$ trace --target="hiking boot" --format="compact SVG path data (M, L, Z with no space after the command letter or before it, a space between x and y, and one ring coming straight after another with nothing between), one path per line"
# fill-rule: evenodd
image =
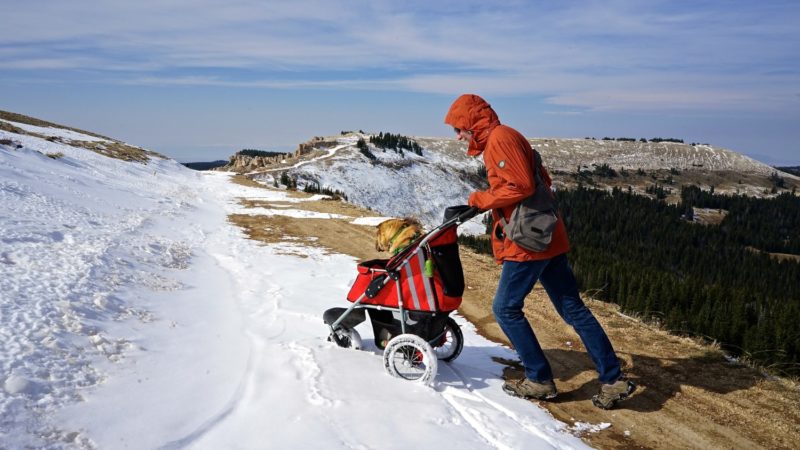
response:
M603 384L600 389L599 393L592 397L592 402L596 407L607 410L613 408L617 403L626 399L629 395L635 391L637 385L623 376L614 383L610 384Z
M553 380L542 383L539 383L526 378L516 380L506 380L502 388L507 394L518 397L528 399L533 399L544 400L556 397L557 391Z

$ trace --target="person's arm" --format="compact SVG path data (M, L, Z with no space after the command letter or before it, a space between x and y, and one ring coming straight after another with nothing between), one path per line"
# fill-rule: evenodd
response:
M512 140L507 140L492 143L495 144L487 147L484 160L486 164L490 186L489 190L472 192L467 203L471 206L475 206L483 210L495 209L515 204L532 195L535 187L529 160L527 159L528 149L517 147L517 143Z

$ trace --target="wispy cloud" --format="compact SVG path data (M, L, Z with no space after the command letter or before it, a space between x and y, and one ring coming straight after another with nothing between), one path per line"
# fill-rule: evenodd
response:
M293 2L193 0L118 2L8 0L4 8L4 25L0 30L0 80L25 71L59 71L61 76L124 84L222 86L280 89L319 88L398 90L452 94L467 91L496 95L537 95L553 104L592 109L693 108L768 108L796 107L796 96L781 94L795 91L800 75L796 49L800 47L800 4L792 1L741 2L638 2L631 0L569 2L564 5L547 2L505 2L501 7L480 2L298 1Z

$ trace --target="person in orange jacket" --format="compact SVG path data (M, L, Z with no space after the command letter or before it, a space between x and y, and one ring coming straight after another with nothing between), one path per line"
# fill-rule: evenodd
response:
M477 95L465 94L454 101L445 118L445 123L453 127L458 139L468 143L467 155L476 157L482 154L488 177L489 189L471 193L467 203L482 210L491 210L493 219L492 248L496 262L502 265L502 272L492 306L495 318L518 354L525 368L525 378L518 380L507 380L502 388L509 394L524 398L553 399L557 394L550 365L523 311L525 297L529 294L537 281L541 282L558 313L579 335L596 367L601 385L599 393L591 399L596 406L607 409L629 396L635 390L635 384L623 376L618 358L604 330L580 297L576 280L566 257L569 247L566 229L560 216L548 248L540 253L528 250L505 237L500 218L508 220L516 206L536 191L532 160L534 151L525 137L514 129L501 124L496 113L486 101ZM546 170L540 166L540 178L550 187L552 181Z

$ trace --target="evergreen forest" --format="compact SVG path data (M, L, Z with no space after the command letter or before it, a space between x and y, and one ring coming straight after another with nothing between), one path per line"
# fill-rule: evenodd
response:
M284 156L288 154L285 152L275 152L267 151L252 149L244 149L237 152L237 154L245 156L258 157L265 157Z
M224 166L228 164L228 160L216 160L218 161L204 162L196 162L180 163L183 165L191 169L201 171L205 170L209 170L215 168Z
M380 132L379 134L370 138L370 143L379 148L385 149L400 150L401 154L403 149L410 150L418 155L422 156L422 147L417 142L410 138L397 134Z
M717 341L732 354L746 357L782 375L800 376L800 258L775 257L766 252L800 255L800 199L789 192L768 199L718 195L692 187L684 187L681 192L682 203L671 206L660 200L615 189L610 192L579 187L558 192L558 200L571 243L570 260L582 290L592 292L595 298L619 304L624 312L655 322L673 332ZM719 225L702 225L691 222L693 207L726 209L728 213ZM491 253L486 239L464 238L463 243L486 253Z

